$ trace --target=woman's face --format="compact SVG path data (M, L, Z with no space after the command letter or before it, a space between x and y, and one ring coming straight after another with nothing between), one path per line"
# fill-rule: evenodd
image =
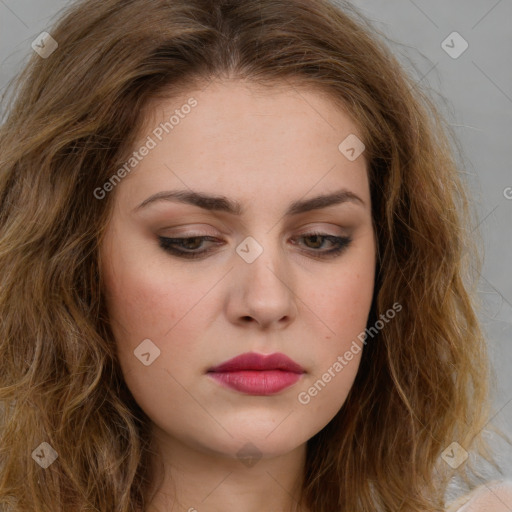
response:
M248 83L235 80L211 83L205 90L155 102L134 150L138 154L125 166L126 176L115 187L115 208L101 248L101 264L105 279L107 304L121 365L127 385L163 440L204 453L240 458L248 448L267 458L295 450L323 428L341 408L353 383L360 361L362 344L357 338L365 329L373 294L375 246L366 162L357 143L358 129L327 97L307 89L286 87L265 90ZM246 361L225 371L210 372L224 362L243 354L283 354L296 363L295 371L285 371L277 357L258 369ZM153 195L181 191L182 201L172 197L149 200ZM180 242L160 242L160 238L190 238ZM196 200L201 195L218 198Z

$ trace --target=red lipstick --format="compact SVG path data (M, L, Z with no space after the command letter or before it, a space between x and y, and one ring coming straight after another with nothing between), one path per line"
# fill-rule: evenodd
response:
M242 354L208 370L208 375L225 386L247 394L267 396L274 394L296 383L305 371L301 366L282 353L263 355L251 352Z

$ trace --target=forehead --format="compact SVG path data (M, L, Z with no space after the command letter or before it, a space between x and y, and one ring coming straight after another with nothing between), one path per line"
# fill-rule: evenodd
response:
M358 127L345 110L327 94L319 90L293 84L281 84L271 87L238 80L212 82L205 87L185 90L170 97L155 98L145 107L145 113L133 151L142 146L151 138L152 148L137 166L126 181L140 193L150 194L174 186L204 191L222 191L227 195L231 191L242 201L245 194L253 195L258 192L270 198L293 192L293 197L305 195L314 186L316 193L325 193L341 185L356 189L355 192L369 200L366 167L364 153L352 162L340 151L339 145L350 136L362 137Z
M143 110L142 123L139 130L140 137L160 122L168 121L171 114L181 109L192 98L198 101L198 108L194 108L192 113L201 112L200 118L203 123L208 121L230 123L235 127L242 118L254 124L258 123L255 117L267 116L269 124L276 123L277 118L288 117L290 121L314 121L313 130L319 122L325 123L333 130L339 129L341 117L344 125L351 128L353 133L360 135L356 122L352 117L341 98L337 98L317 85L288 81L263 84L240 79L219 79L207 83L197 82L190 82L188 86L183 86L178 90L175 85L167 94L165 89L157 96L149 100ZM254 116L250 120L247 116Z

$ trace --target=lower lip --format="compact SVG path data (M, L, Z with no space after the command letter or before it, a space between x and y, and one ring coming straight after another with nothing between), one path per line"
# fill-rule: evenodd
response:
M293 385L300 379L302 374L279 370L244 370L246 371L223 372L211 372L207 374L211 377L227 387L234 389L240 392L252 395L261 395L266 396L274 394Z

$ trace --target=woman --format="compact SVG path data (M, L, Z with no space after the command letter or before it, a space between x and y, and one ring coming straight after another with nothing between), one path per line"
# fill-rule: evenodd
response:
M510 486L483 491L468 456L471 452L493 461L481 433L489 420L488 367L485 345L474 310L474 288L466 279L472 253L463 225L468 219L468 201L453 158L447 129L430 100L405 73L371 28L347 3L339 7L324 0L188 1L90 0L73 5L51 32L35 43L35 55L18 80L19 89L2 128L1 219L1 398L6 405L0 431L2 461L1 504L9 510L194 511L234 510L329 511L446 511L445 493L452 478L461 477L474 492L450 506L486 508L497 495L495 510L510 508Z

